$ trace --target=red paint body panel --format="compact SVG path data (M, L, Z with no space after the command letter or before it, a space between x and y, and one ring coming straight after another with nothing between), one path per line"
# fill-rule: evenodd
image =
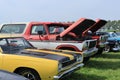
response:
M72 24L73 25L69 24L71 25L65 30L61 33L60 32L60 37L62 37L68 33L68 32L72 32L76 34L77 35L82 36L82 33L88 28L94 24L95 24L95 21L89 19L83 18L80 19Z
M56 40L57 35L58 36L63 37L68 34L73 35L71 36L77 37L75 36L79 34L79 36L81 36L83 31L87 29L87 28L91 26L96 22L94 21L89 19L83 18L82 18L72 24L70 23L71 24L67 23L69 24L65 23L50 22L32 22L28 24L30 25L28 25L26 30L25 31L24 36L27 36L25 38L28 40L32 39L31 40L33 39L34 40L40 40L38 39L45 40ZM45 35L39 37L38 35L30 35L31 33L31 29L33 25L43 25L45 29L46 33ZM66 29L64 31L59 34L50 34L50 32L48 30L48 25L59 25L64 27Z

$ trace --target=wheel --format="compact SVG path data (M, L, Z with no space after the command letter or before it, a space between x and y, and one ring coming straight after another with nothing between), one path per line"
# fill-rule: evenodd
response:
M89 61L90 57L84 57L83 62L84 64Z
M117 52L118 51L120 51L119 48L120 50L120 45L117 41L114 47L115 48L117 49L115 50L116 49L113 50Z
M104 52L107 52L105 53L110 52L110 46L108 45L104 48Z
M96 54L102 54L102 53L104 50L104 48L98 48L98 50Z
M18 74L19 74L29 79L30 80L41 80L38 73L34 70L30 69L24 69L20 70Z

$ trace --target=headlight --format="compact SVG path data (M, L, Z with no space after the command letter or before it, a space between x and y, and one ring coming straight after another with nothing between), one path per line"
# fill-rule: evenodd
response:
M62 63L59 62L58 66L58 70L59 72L62 68Z
M83 60L83 59L82 55L78 55L80 56L77 56L77 62L82 62Z
M84 44L82 49L83 51L88 49L88 42L87 42L85 43Z

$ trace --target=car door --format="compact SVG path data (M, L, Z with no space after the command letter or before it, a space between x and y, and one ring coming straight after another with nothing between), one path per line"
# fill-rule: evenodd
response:
M48 38L44 25L40 24L41 25L32 25L30 35L29 40L48 40ZM38 34L38 31L42 33L40 34Z

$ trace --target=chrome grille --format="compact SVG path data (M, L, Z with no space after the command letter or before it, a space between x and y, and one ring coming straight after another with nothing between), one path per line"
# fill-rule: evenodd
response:
M90 41L89 44L88 48L92 48L96 46L96 40L92 41Z
M76 62L76 59L75 59L62 63L62 67L65 67L72 64Z

